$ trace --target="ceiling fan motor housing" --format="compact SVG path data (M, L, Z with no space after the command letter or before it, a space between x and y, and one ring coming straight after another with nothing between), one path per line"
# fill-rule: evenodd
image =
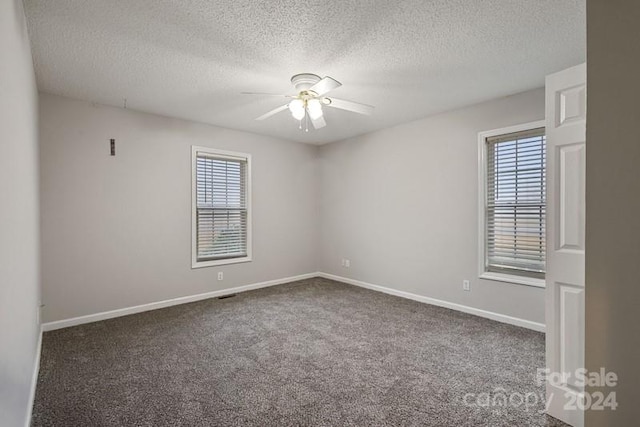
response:
M306 91L319 81L322 79L317 75L309 73L302 73L292 76L291 81L295 88L297 92Z

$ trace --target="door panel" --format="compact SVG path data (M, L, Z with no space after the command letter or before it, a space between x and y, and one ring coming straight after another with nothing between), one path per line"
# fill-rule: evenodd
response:
M584 318L585 206L586 124L586 66L583 64L546 77L547 188L547 261L546 284L546 331L547 367L552 373L564 374L563 380L556 383L547 382L547 399L550 399L548 413L576 427L583 427L584 411L565 406L581 398L583 390L576 382L576 370L584 367Z
M572 250L584 252L585 240L585 197L584 181L586 160L584 143L560 146L556 156L558 162L559 198L558 221L557 234L558 250Z

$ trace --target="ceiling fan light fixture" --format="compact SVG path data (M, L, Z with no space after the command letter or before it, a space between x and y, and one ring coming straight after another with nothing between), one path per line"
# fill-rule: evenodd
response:
M318 75L307 73L294 75L291 80L298 94L290 95L276 95L290 98L290 102L275 108L256 118L256 120L262 121L288 109L294 118L299 121L299 128L303 130L303 120L305 125L304 130L308 132L310 122L315 130L323 128L327 125L324 116L324 107L329 107L365 115L372 115L374 107L369 105L337 98L329 98L324 95L338 88L343 85L332 77L326 76L321 79ZM242 92L247 94L266 95L275 95L269 93Z
M314 98L307 101L307 110L309 114L309 117L313 120L320 118L323 114L321 102L319 100Z
M291 112L293 117L297 120L301 120L304 118L305 114L305 110L304 101L300 99L293 99L289 104L289 109Z

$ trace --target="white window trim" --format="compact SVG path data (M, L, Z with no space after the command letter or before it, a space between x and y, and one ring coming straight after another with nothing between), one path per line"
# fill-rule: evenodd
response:
M509 127L480 132L478 135L478 169L479 173L478 180L478 228L479 232L478 247L478 270L479 278L517 284L545 288L546 284L544 279L494 272L490 272L486 271L486 213L486 185L487 181L486 146L486 139L490 137L529 130L547 126L544 120L526 123Z
M221 150L208 147L198 146L192 146L192 160L191 165L192 171L191 190L192 208L192 217L191 221L192 234L191 238L192 242L192 269L248 262L252 261L252 230L251 181L251 154ZM197 261L197 214L196 177L196 161L198 152L210 154L222 158L226 158L232 160L246 160L247 164L246 173L246 185L247 227L247 256L243 257L204 261Z

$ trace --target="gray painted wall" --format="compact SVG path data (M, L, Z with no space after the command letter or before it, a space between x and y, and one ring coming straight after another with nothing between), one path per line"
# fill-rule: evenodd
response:
M39 242L37 123L37 94L29 42L21 0L0 1L0 423L4 426L24 426L30 404L30 393L39 332L37 313L39 302Z
M587 162L586 273L586 366L591 372L603 367L618 374L619 380L617 395L619 406L616 411L587 411L586 426L637 426L640 419L640 407L638 403L638 385L640 381L640 324L638 317L640 306L640 157L640 143L638 123L640 119L639 95L640 55L638 44L640 37L640 2L624 0L587 0L588 56Z
M330 145L317 147L117 108L107 107L41 93L41 163L44 320L52 321L307 273L321 271L544 324L544 289L478 279L477 168L477 132L543 119L544 115L544 92L540 89L432 117ZM253 158L254 262L192 270L190 266L190 148L192 144L251 153ZM117 140L117 157L109 157L108 142L111 137ZM462 291L462 279L471 279L472 292ZM351 259L351 269L341 268L341 257ZM224 271L225 281L216 281L216 272Z
M478 132L544 119L544 91L540 89L434 116L348 140L323 146L320 150L322 202L321 225L321 271L400 290L537 322L544 323L544 289L478 279ZM462 291L462 279L471 279L471 292ZM351 260L351 268L341 266L342 257Z
M42 93L40 98L41 154L42 252L44 321L52 321L318 271L316 249L318 216L316 147L212 126L103 106ZM252 154L253 196L253 262L191 270L191 145L205 146ZM117 156L109 157L109 138L116 138ZM217 271L224 271L224 281L217 281Z

